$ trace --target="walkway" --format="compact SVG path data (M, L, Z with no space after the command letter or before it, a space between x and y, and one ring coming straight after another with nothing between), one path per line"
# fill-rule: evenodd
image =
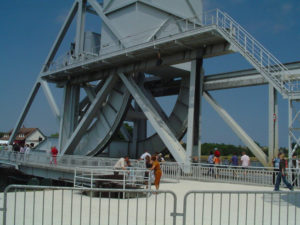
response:
M275 225L295 225L300 224L300 220L296 218L300 216L300 192L261 192L264 191L272 191L271 187L260 187L243 185L214 183L191 181L180 181L180 183L165 183L161 184L161 194L128 199L117 199L109 198L102 193L101 198L97 197L90 197L80 194L80 191L56 190L46 189L44 192L39 190L33 193L31 188L25 193L22 191L8 193L8 206L7 225L14 224L23 224L23 215L25 215L26 224L41 224L41 218L44 217L44 224L80 224L85 225L94 224L127 224L131 225L140 224L158 225L165 224L175 224L171 215L174 211L174 204L177 205L177 211L176 224L219 225L233 225L237 224L258 225L266 225L270 224ZM186 206L184 211L184 197L190 190L196 190L200 193L192 193L187 197ZM186 216L186 222L183 224L183 216L182 211ZM174 203L174 197L172 191L177 198L177 204ZM16 202L15 216L13 210ZM3 194L1 194L1 205L3 198ZM245 192L237 194L236 191ZM250 193L254 191L260 191L252 194ZM31 209L35 208L35 212ZM32 218L35 218L34 223Z

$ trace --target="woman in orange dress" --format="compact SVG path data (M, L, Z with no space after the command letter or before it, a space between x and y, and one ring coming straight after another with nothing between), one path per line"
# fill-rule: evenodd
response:
M162 170L161 172L160 164L157 158L157 156L153 156L151 157L152 163L152 168L149 170L154 170L155 179L154 183L157 191L159 188L160 181L162 174Z

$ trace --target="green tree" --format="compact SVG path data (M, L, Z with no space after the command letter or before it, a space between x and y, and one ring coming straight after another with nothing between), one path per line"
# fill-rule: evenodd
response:
M50 137L54 138L58 138L59 137L59 133L53 133L55 134L51 134Z

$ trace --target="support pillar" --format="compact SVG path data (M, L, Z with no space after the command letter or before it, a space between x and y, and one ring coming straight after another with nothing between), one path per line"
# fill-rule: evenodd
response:
M291 157L292 159L293 145L292 147L293 143L293 106L292 99L288 99L288 128L289 132L288 143L288 159L289 157L288 164L290 169L292 165L292 162Z
M138 143L141 139L142 140L146 139L147 125L147 120L139 119L134 121L133 134L133 146L132 150L133 150L130 154L131 157L139 158L142 153L140 148L139 150L138 148ZM136 102L135 103L134 108L136 112L142 112L140 108Z
M198 157L200 160L201 143L200 136L201 108L202 84L203 84L201 76L201 71L203 63L203 58L202 58L191 61L191 66L190 81L189 98L188 121L187 140L186 155L185 164L189 166L193 157Z
M76 30L75 49L75 56L78 57L83 51L84 40L84 36L85 32L84 33L85 27L85 23L86 5L86 0L81 0L77 3L79 3L77 15L77 23Z
M203 96L206 100L212 107L220 116L224 121L240 139L249 149L257 158L263 165L264 166L268 166L267 157L266 155L261 149L253 140L239 125L226 111L226 110L221 107L213 98L208 92L203 92Z
M66 84L64 90L64 98L63 109L61 119L59 137L59 151L61 151L65 146L65 145L75 129L78 123L79 109L79 104L80 88L78 85L74 85Z
M271 166L272 164L272 159L276 156L278 155L278 145L279 147L278 138L278 95L276 90L270 83L269 85L269 143L268 162Z

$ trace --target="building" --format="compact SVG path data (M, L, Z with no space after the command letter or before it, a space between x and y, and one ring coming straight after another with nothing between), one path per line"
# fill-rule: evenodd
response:
M15 139L14 143L17 143L21 145L33 143L35 148L40 142L44 141L46 137L45 136L38 128L23 128L25 127L21 128L20 129ZM8 141L12 132L12 130L7 133L6 132L0 140L4 141Z

